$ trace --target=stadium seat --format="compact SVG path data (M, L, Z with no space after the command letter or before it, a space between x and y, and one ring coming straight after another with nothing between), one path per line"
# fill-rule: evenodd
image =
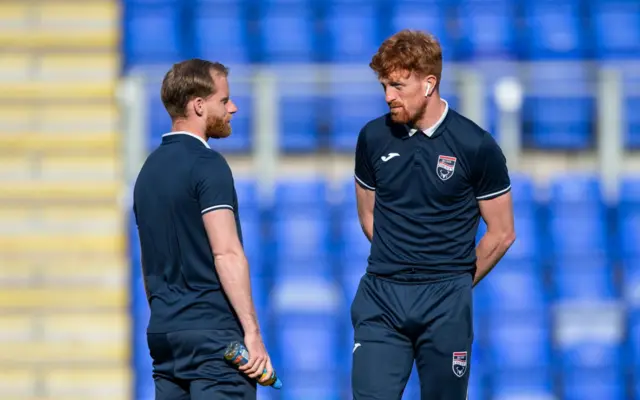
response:
M542 311L547 305L547 294L544 286L543 277L536 265L527 266L522 263L513 265L508 263L502 263L492 271L489 278L481 284L486 287L492 312L510 311L519 311L523 312L536 311Z
M636 371L636 373L640 373L640 313L638 307L634 307L629 313L629 317L628 321L629 325L628 338L628 348L632 359L626 363L632 363Z
M548 370L544 369L528 369L511 369L501 370L497 373L491 374L492 398L498 400L523 399L544 400L552 398L554 391L554 387L552 377Z
M171 132L172 126L171 119L164 107L160 95L160 85L156 84L150 84L145 87L145 92L147 96L147 103L148 115L147 119L148 149L151 151L158 147L162 141L162 135Z
M539 229L538 217L536 200L533 195L534 191L534 187L531 179L523 175L513 174L511 177L511 194L513 199L514 217L514 221L516 229L517 239L510 248L503 259L502 263L508 262L512 264L523 262L527 263L539 261L542 257L540 256Z
M630 59L637 58L640 53L640 4L633 0L592 0L588 2L590 13L590 17L595 36L594 50L597 57L604 60L611 60Z
M124 25L124 34L127 39L124 43L124 51L126 63L128 67L170 63L178 61L184 54L182 46L183 32L181 19L180 4L175 1L162 4L148 5L130 5L125 8Z
M527 24L526 32L521 38L521 44L525 47L528 58L532 60L558 60L577 59L585 55L586 40L583 36L581 23L580 0L541 1L533 0L527 0L524 4L524 11Z
M625 258L623 262L622 292L624 299L630 307L636 309L640 308L640 257L635 257L633 258Z
M332 127L331 148L338 151L354 153L359 132L368 122L384 115L390 111L385 101L384 92L376 81L356 82L355 80L346 82L336 81L331 86L330 102L327 125Z
M352 63L369 61L378 48L380 40L380 33L378 25L376 2L368 1L354 1L332 0L326 2L328 7L326 19L329 41L329 61L336 63Z
M624 379L624 375L618 371L611 369L592 369L572 368L564 372L563 377L563 399L570 400L600 400L604 399L611 400L620 400L627 399Z
M32 396L35 397L35 389L37 386L38 376L35 371L16 366L12 367L6 368L0 372L0 393L2 393L4 398L24 399Z
M362 265L365 265L370 252L370 244L364 233L360 224L357 209L355 202L347 201L340 205L340 214L338 219L340 232L339 236L340 250L340 256L341 260L350 262L354 261L358 262ZM349 189L344 191L348 193L349 198L355 197L354 190L355 181L351 176L348 183L344 186ZM361 271L362 267L356 267L356 271ZM352 269L343 269L345 271Z
M588 69L582 64L569 64L554 63L537 65L525 82L527 95L524 100L523 111L523 118L525 125L524 145L542 149L566 149L570 150L587 149L593 144L594 133L595 100L588 84L593 80Z
M458 8L459 18L462 42L456 46L461 58L480 61L485 60L496 61L514 58L517 54L514 44L517 38L515 25L516 17L514 2L506 0L462 0Z
M551 276L554 283L554 290L556 298L561 301L593 301L610 300L616 298L616 292L613 280L613 268L605 259L586 258L563 258L557 259L554 263Z
M623 257L628 258L628 257L635 258L640 256L640 249L637 244L640 243L640 179L629 178L621 180L620 191L620 201L618 209L618 217L619 237L618 241L620 244L619 249Z
M342 342L340 338L340 319L338 315L341 306L340 297L330 281L310 280L298 280L290 278L276 286L272 298L276 336L275 357L276 363L282 372L282 378L290 387L285 397L289 399L310 398L315 399L336 398L339 393L339 368L338 361Z
M520 312L502 312L490 314L488 318L487 337L487 363L493 363L493 368L498 368L506 370L520 368L541 368L550 366L551 348L550 321L545 312L529 312L525 314Z
M308 5L301 2L296 3L265 2L261 4L259 21L260 29L260 36L262 40L262 61L268 63L291 63L312 62L314 58L315 37L314 32L314 16L312 8Z
M54 369L46 372L44 380L44 384L47 392L51 397L61 396L66 396L72 398L89 395L93 399L108 399L121 398L127 395L130 391L130 386L131 376L126 370L117 368L116 369L108 368L90 368L74 369L70 368L60 369Z
M627 147L635 149L640 148L640 114L636 112L640 107L640 97L628 95L626 99L625 104L625 116L627 120L628 127L624 132L625 136L624 143ZM633 85L638 85L639 79L635 83L627 82L623 83L625 87Z
M305 84L296 84L296 86L300 86L295 95L283 94L281 97L279 109L280 133L279 140L281 149L286 152L307 152L317 150L319 145L318 126L317 114L319 114L321 104L320 100L313 92L313 88L305 88Z
M428 31L433 34L439 41L442 49L445 62L454 58L455 54L454 52L455 48L452 42L450 33L447 28L446 7L446 1L438 0L418 1L420 0L404 0L393 2L390 12L391 16L389 23L390 30L385 32L384 38L388 37L397 32L403 29L415 29Z
M410 377L405 388L402 398L402 400L409 400L416 399L420 398L420 384L418 372L414 362Z
M246 17L242 3L230 1L221 1L199 0L194 12L194 27L196 44L196 57L211 60L224 60L223 64L236 65L250 62L251 55L247 36Z
M277 264L275 275L278 280L292 273L298 276L315 276L326 277L333 276L333 265L329 262L330 240L330 212L325 201L326 187L323 181L308 180L303 182L281 182L276 188L276 206L274 220L276 255Z
M558 175L552 179L551 185L550 212L550 238L554 247L553 253L560 256L578 256L585 257L606 255L608 248L606 222L599 181L594 176L574 174L576 175Z

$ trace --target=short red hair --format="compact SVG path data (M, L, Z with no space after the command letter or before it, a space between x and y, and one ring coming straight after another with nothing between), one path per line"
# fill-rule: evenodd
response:
M379 78L388 78L391 73L398 71L405 71L417 73L421 76L434 75L437 79L437 85L439 86L442 70L442 51L439 41L432 35L425 32L413 30L403 30L386 39L383 43L382 43L377 52L373 57L369 65L376 73Z

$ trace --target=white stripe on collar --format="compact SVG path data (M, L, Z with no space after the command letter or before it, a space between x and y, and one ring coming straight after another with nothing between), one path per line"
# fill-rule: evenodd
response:
M189 132L183 131L177 131L175 132L170 132L162 135L162 137L177 135L187 135L193 137L197 139L205 145L203 146L205 146L210 149L209 145L204 139L199 136Z
M449 108L448 102L446 100L442 99L440 100L445 103L445 109L442 115L438 121L431 127L426 130L421 131L426 135L426 136L431 137L433 134L443 122L448 112ZM408 132L410 137L414 135L418 130L419 129L413 128Z

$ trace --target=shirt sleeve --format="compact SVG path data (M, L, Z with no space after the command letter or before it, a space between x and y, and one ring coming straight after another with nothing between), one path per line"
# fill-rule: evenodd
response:
M375 175L367 147L365 131L363 128L359 134L356 146L355 163L355 178L359 185L368 190L375 190Z
M476 157L474 172L475 177L473 183L475 196L477 200L487 200L495 198L510 191L511 185L505 156L499 146L491 135L485 134Z
M195 192L200 208L202 214L219 209L229 209L234 210L234 183L231 170L224 157L211 155L213 156L202 157L197 160L192 171L192 176L194 180Z

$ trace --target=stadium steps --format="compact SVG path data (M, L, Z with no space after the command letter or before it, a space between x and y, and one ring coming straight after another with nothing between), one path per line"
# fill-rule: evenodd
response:
M123 190L118 112L115 94L120 69L119 40L119 2L112 0L11 0L0 2L0 45L3 49L0 59L0 327L0 399L127 399L130 392L128 291L128 263L126 259L126 224L122 207Z
M27 2L23 1L3 1L0 6L0 45L4 48L35 51L40 50L72 50L101 49L106 51L113 52L118 44L119 38L119 26L120 10L116 1L106 0L72 1L45 0Z

